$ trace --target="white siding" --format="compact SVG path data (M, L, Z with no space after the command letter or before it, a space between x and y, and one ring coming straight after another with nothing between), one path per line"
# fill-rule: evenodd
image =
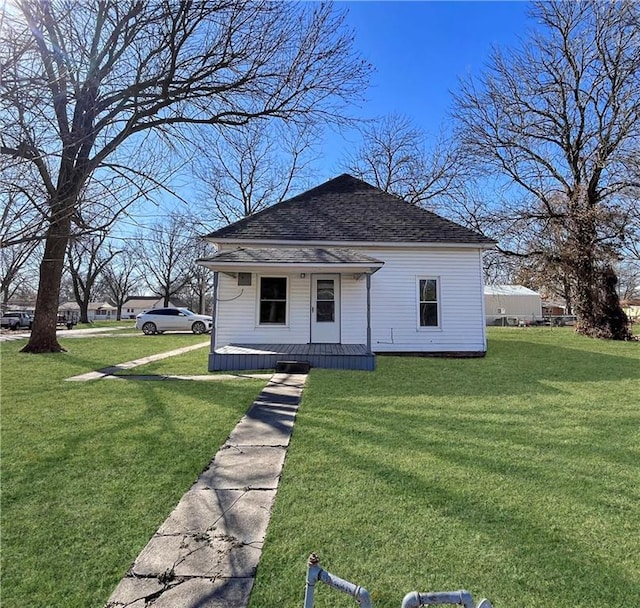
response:
M371 347L374 352L482 352L486 350L481 251L473 248L429 248L388 248L362 248L361 252L386 262L371 278ZM304 278L297 272L288 274L273 272L264 276L288 276L288 321L286 326L262 326L258 324L258 276L254 271L251 286L239 287L235 278L219 272L219 283L216 322L216 346L233 343L276 343L305 344L310 341L310 301L311 273L307 271ZM341 275L341 343L346 344L367 344L367 312L366 277L357 278L351 273ZM439 279L439 328L419 327L417 281L422 277Z
M251 286L238 286L235 278L219 272L219 279L216 321L216 346L233 343L277 343L306 344L309 340L309 306L310 274L303 278L297 273L288 275L274 271L263 276L288 276L287 321L286 326L278 325L268 326L258 324L258 293L259 275L252 273Z
M364 253L385 261L385 266L373 275L371 281L372 323L372 351L377 352L431 352L486 351L485 326L482 307L483 287L480 250L471 249L435 248L425 251L406 249L367 249ZM437 278L439 282L439 328L419 327L417 281L421 278Z
M353 274L342 275L341 286L342 293L341 304L341 342L344 344L366 344L367 338L367 311L366 278L363 274L359 279L355 278Z

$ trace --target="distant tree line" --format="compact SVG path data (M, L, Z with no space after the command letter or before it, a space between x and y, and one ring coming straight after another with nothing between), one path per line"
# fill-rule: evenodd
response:
M305 129L317 124L337 124L348 120L350 106L366 86L371 67L354 52L352 34L344 25L344 13L328 3L314 4L273 2L268 0L168 2L146 2L138 0L107 0L97 3L78 3L73 0L20 0L0 6L0 192L7 193L0 247L42 241L34 325L24 352L56 352L62 350L56 338L56 318L62 279L71 241L107 230L138 201L152 198L158 190L165 189L176 169L193 153L194 143L208 137L231 136L255 125L278 123Z
M193 261L210 253L199 236L212 229L257 212L310 186L319 130L327 122L349 125L349 105L365 86L369 67L355 52L341 13L328 5L298 5L267 2L194 2L171 11L163 4L116 1L78 7L72 1L17 2L22 16L4 11L0 50L0 191L6 203L0 221L1 301L35 290L40 316L27 349L36 352L59 349L50 321L61 298L76 299L84 315L89 302L106 298L119 308L128 295L151 292L166 301L176 296L202 311L212 276ZM484 256L487 282L519 282L565 302L578 318L577 330L591 336L626 340L631 334L619 300L640 297L640 8L635 2L555 1L532 4L532 32L519 48L495 51L483 73L462 82L455 96L451 119L440 134L426 134L408 117L392 113L360 124L361 144L344 155L340 168L407 201L439 213L497 240L498 247ZM187 201L171 180L177 171L190 171L193 178ZM182 202L172 211L156 206L164 193ZM210 34L210 44L195 54L192 36ZM123 219L133 224L121 239ZM151 209L157 209L148 222L140 218ZM84 27L71 27L80 18Z
M121 318L124 303L129 297L154 295L167 305L170 300L178 299L196 312L206 313L211 307L212 273L195 263L196 258L205 256L211 253L199 234L180 218L170 215L164 222L157 222L148 230L138 232L124 239L110 237L106 231L72 238L68 246L61 286L59 303L76 302L80 311L79 322L89 322L89 305L93 302L107 302L115 307L117 320ZM37 291L37 247L14 246L1 249L2 273L2 306L18 301L33 305Z
M424 142L429 139L406 118L395 116L380 119L364 130L362 147L344 163L354 174L410 202L433 209L497 240L498 248L484 256L489 281L521 282L565 301L577 318L576 330L588 336L626 340L631 337L630 325L620 305L620 294L640 296L638 279L640 224L640 4L625 0L609 3L593 1L571 2L559 0L533 3L531 11L533 31L520 48L494 52L483 74L463 81L454 97L451 138L427 149Z

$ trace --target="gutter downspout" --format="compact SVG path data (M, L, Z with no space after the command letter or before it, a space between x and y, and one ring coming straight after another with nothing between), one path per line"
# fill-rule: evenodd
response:
M479 259L479 268L481 307L481 319L482 335L485 353L488 351L486 311L484 291L483 255L483 251L481 248L478 253Z
M370 294L371 278L371 274L367 272L366 277L367 306L367 350L371 353L371 301Z
M213 287L212 310L212 318L213 322L211 332L211 344L210 353L213 354L215 353L216 338L217 316L218 305L217 307L219 273L215 270L213 280Z

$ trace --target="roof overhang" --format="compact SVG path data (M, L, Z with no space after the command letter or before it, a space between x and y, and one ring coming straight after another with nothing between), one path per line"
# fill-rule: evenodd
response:
M487 250L495 248L497 241L489 240L482 242L435 241L431 242L421 241L301 241L287 240L277 241L265 239L241 239L223 238L211 239L203 237L215 246L234 247L277 247L330 248L380 248L402 249L411 248L438 248L477 249Z
M219 271L227 273L250 272L329 272L364 274L373 274L384 265L382 261L366 255L345 248L311 247L288 247L274 248L240 247L235 249L222 251L210 257L196 260L198 264L214 271Z

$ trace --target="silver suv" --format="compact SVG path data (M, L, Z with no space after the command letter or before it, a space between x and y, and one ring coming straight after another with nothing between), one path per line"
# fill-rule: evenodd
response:
M201 334L211 331L212 327L212 317L210 316L197 314L185 308L158 308L136 315L136 328L142 330L144 334L150 335L167 331L191 331L195 334Z

